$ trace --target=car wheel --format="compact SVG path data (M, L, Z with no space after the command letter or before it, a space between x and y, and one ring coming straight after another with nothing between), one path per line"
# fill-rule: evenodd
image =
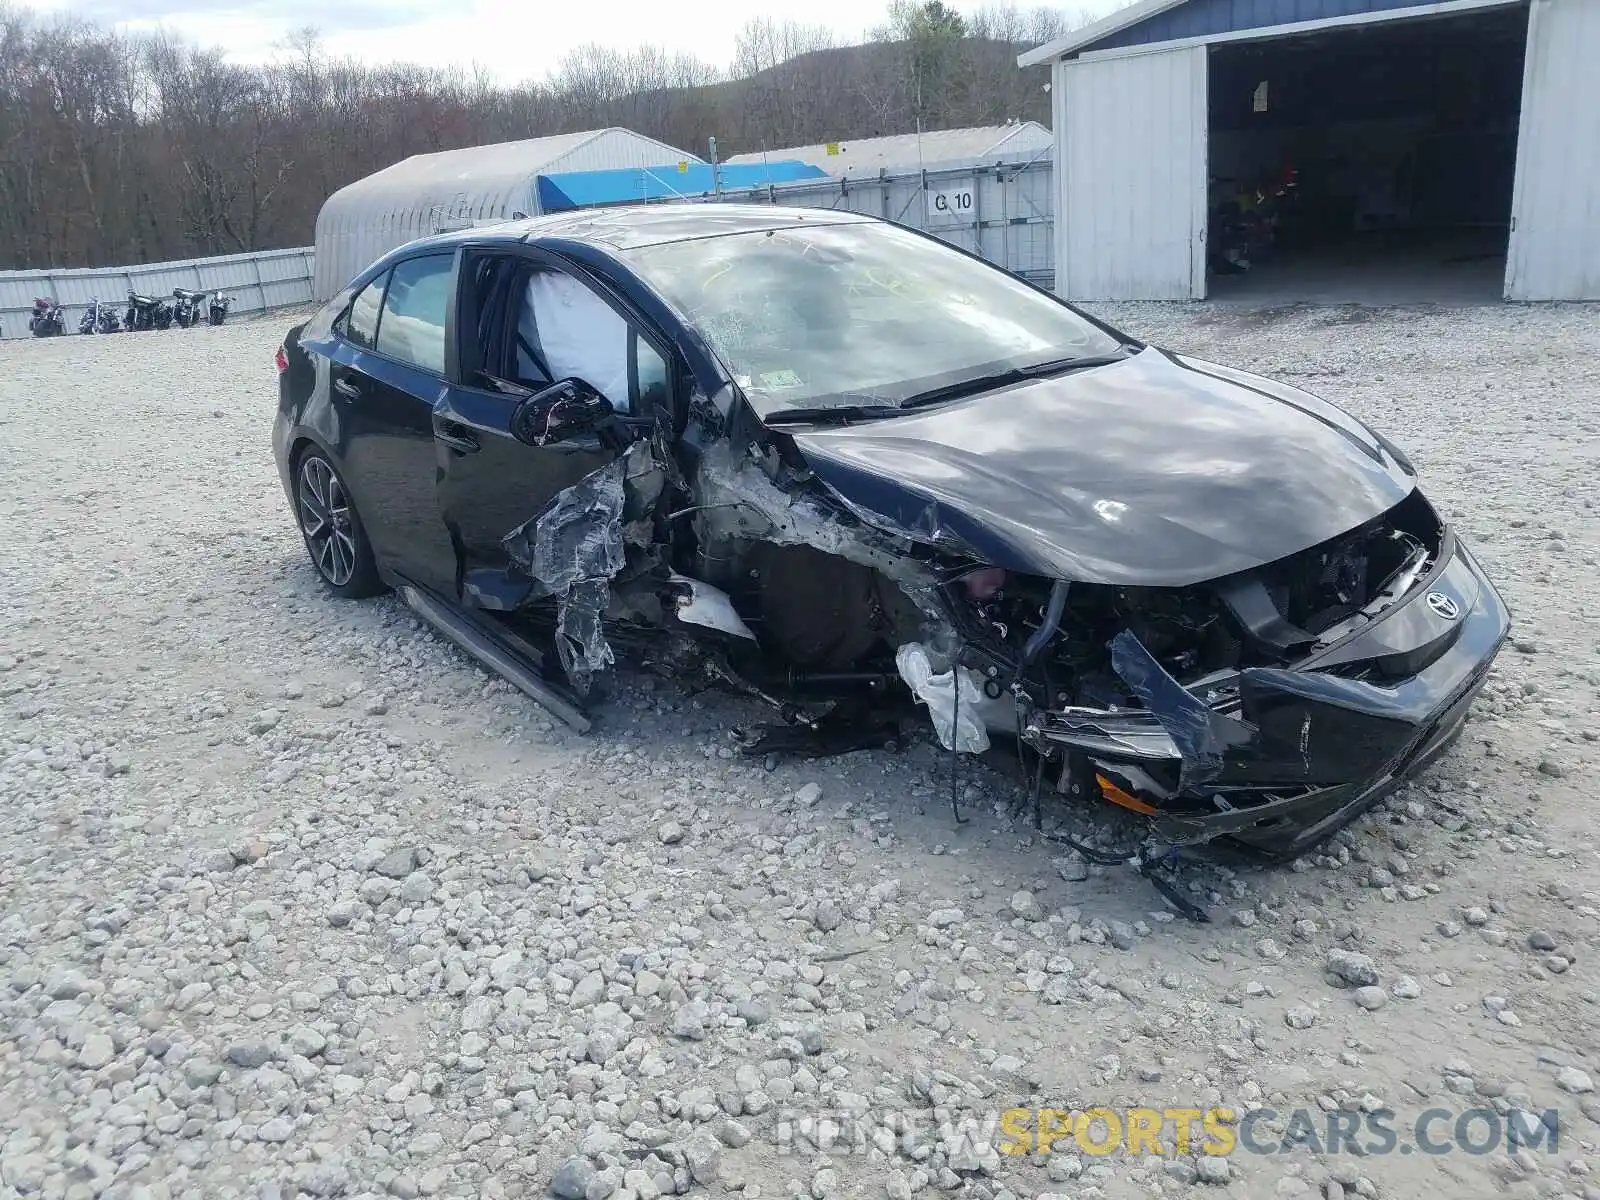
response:
M376 567L372 549L344 483L329 460L319 450L308 450L298 460L295 475L296 514L310 558L327 588L342 598L363 598L385 591Z

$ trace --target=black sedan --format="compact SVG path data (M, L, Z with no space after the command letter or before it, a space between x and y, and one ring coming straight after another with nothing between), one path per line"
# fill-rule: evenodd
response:
M1468 550L1426 500L1402 451L1348 414L1296 388L1144 345L991 265L913 230L847 213L756 206L684 205L570 214L425 238L386 255L283 342L274 444L283 482L317 571L335 594L356 598L393 586L430 623L575 726L586 729L620 651L645 667L734 688L769 702L779 719L746 735L747 750L821 753L883 742L923 718L950 752L983 752L996 737L1063 793L1107 799L1142 816L1151 846L1171 848L1225 836L1270 857L1292 856L1322 839L1433 760L1458 732L1509 627L1505 605Z

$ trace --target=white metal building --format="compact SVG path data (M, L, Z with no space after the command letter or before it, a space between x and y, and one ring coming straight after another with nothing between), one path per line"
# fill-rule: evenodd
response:
M1294 180L1282 201L1273 258L1247 277L1275 277L1317 299L1319 285L1358 265L1371 279L1407 270L1454 287L1481 278L1488 293L1519 301L1600 299L1600 0L1139 0L1104 19L1020 57L1021 66L1052 62L1057 202L1056 289L1074 300L1202 298L1237 285L1215 246L1238 227L1221 223L1266 180Z
M913 171L1024 162L1036 158L1048 160L1054 146L1050 131L1037 122L1029 121L997 126L949 129L778 149L729 156L728 162L738 164L795 159L820 168L837 177L856 178Z
M447 229L538 214L537 177L542 174L637 167L663 167L681 162L702 163L701 157L620 127L414 155L338 190L324 204L316 220L314 296L318 301L331 297L353 276L387 251L406 242Z

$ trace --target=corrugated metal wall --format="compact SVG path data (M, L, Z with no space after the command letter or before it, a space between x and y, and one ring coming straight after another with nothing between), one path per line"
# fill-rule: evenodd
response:
M1531 8L1505 293L1507 300L1600 300L1600 72L1600 0L1533 0Z
M1204 242L1206 227L1207 134L1207 50L1202 46L1156 51L1114 59L1058 62L1054 70L1055 122L1063 143L1058 158L1063 178L1059 188L1058 291L1069 300L1163 300L1201 298L1205 295Z
M1079 48L1088 52L1245 31L1301 22L1317 21L1424 6L1433 0L1187 0L1187 2Z
M882 171L901 172L985 163L1014 162L1051 156L1054 140L1048 128L1029 120L1015 125L933 130L917 134L903 134L776 148L728 156L726 163L743 164L797 160L818 167L835 177L872 178Z
M1044 286L1052 286L1055 268L1052 169L1049 160L1021 158L1013 162L921 172L905 172L776 186L695 198L685 202L753 202L844 210L885 218L926 231Z
M82 311L93 298L121 305L130 291L169 297L173 288L226 292L234 298L233 314L284 307L310 302L313 267L312 248L307 247L124 267L0 272L0 327L5 338L29 337L27 321L35 296L51 297L64 306L68 334L75 334Z

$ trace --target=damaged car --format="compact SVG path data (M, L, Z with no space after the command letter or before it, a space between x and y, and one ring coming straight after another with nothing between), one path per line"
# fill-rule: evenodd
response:
M952 757L995 748L1024 761L1037 789L1119 805L1145 830L1147 857L1221 837L1273 860L1299 855L1426 766L1455 738L1509 628L1508 610L1470 551L1425 497L1402 450L1339 408L1291 386L1144 344L976 257L917 231L845 212L711 204L579 212L433 236L389 253L283 341L273 449L315 569L332 592L353 598L393 587L432 626L580 730L601 710L617 660L759 698L774 718L740 736L749 753L827 753L885 744L924 721Z

